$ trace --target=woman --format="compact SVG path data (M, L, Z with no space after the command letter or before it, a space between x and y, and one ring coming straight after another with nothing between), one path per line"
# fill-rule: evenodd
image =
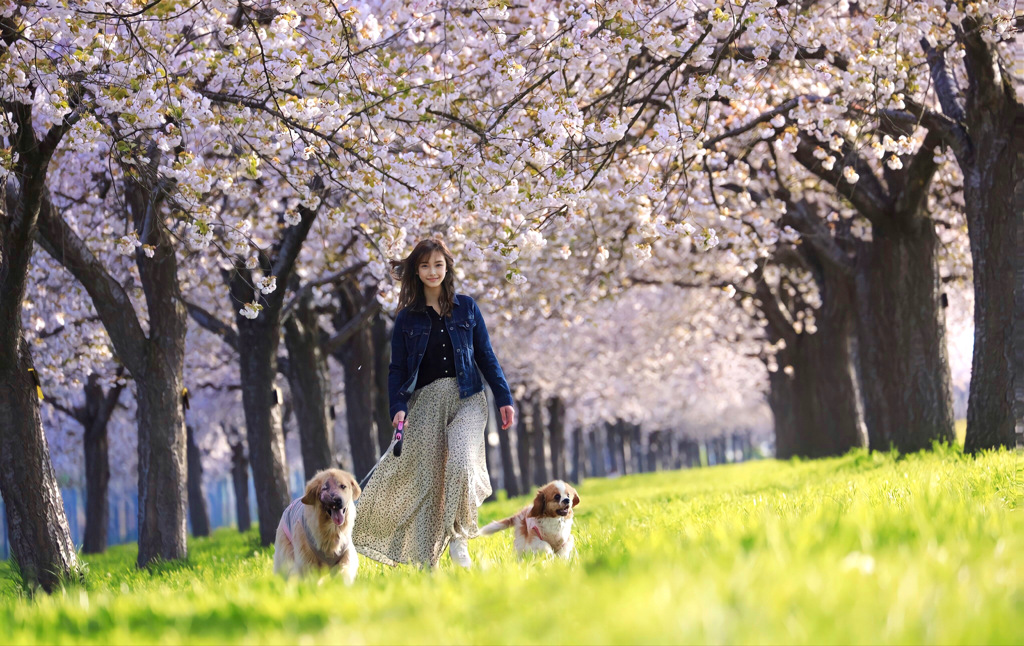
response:
M394 325L388 385L393 427L405 421L402 457L395 457L390 448L377 466L360 499L352 541L360 554L390 565L408 563L435 566L448 542L450 559L460 566L471 567L467 541L478 535L477 509L491 491L485 460L485 431L488 409L480 372L485 376L499 404L503 429L512 426L515 417L510 390L492 349L482 314L472 298L454 293L452 254L440 240L423 240L402 262L393 262L392 275L401 282L399 309Z

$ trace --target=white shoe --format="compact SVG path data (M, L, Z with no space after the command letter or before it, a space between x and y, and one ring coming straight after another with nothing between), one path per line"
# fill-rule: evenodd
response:
M472 565L472 561L469 555L468 548L468 540L464 538L454 538L450 540L449 549L449 556L454 563L464 568L470 568Z

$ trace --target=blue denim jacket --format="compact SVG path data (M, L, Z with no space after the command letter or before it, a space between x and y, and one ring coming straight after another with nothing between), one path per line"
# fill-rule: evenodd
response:
M484 388L480 373L482 372L493 392L499 407L513 404L509 387L493 351L481 312L473 299L464 295L455 295L452 315L443 319L454 347L456 371L460 397L465 398L480 392ZM392 339L388 383L391 418L401 411L408 412L408 402L415 389L420 364L426 350L431 324L427 313L414 311L406 307L396 316Z

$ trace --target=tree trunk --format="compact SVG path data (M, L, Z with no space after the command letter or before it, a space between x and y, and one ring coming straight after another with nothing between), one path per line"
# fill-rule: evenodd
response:
M344 343L334 355L343 367L345 383L344 391L346 407L346 416L350 448L353 460L353 472L357 480L361 480L374 466L379 458L378 437L375 426L376 411L374 401L376 382L374 378L374 367L377 359L374 355L370 327L365 325L360 328ZM356 290L348 286L343 286L338 290L341 306L335 320L335 328L340 329L350 320L356 317L366 299L361 297ZM391 433L388 433L388 443L384 448L390 444Z
M202 484L203 470L201 460L201 453L195 439L193 426L187 426L188 495L189 512L193 536L198 537L210 536L210 520Z
M528 414L530 407L529 399L523 400L522 411L516 425L516 446L520 471L520 481L521 485L520 494L529 494L533 481L533 462L531 454L532 436L532 425L529 421Z
M378 445L382 451L391 444L394 431L389 410L388 376L391 350L387 326L387 319L383 313L378 313L372 320L370 325L374 362L373 383L373 400L374 416L378 434Z
M519 496L523 491L519 474L517 470L513 452L512 441L513 428L503 429L501 424L497 424L504 486L508 497L511 498ZM492 415L499 414L497 408L492 408ZM523 421L520 419L517 423L520 427Z
M249 489L248 485L249 465L242 438L238 436L231 444L232 456L232 466L231 470L233 486L235 494L237 523L239 532L245 533L251 529L251 522L249 504Z
M274 543L278 522L290 501L282 420L282 407L281 394L275 385L280 328L278 320L280 309L265 310L256 319L248 319L240 314L236 316L239 344L240 375L247 441L255 488L260 539L261 545L268 546ZM236 263L236 271L231 275L230 284L234 302L248 302L252 297L252 275L242 266Z
M548 402L550 445L552 469L552 478L562 480L567 479L566 466L566 456L565 423L566 409L564 400L560 397L551 397Z
M155 355L148 372L141 380L136 373L138 440L139 504L138 508L139 540L138 567L145 567L155 559L171 560L187 558L187 476L186 435L181 396L182 388L181 374L182 364L168 365ZM179 357L183 357L184 340L183 336L178 340L181 344Z
M1000 447L1014 448L1018 428L1024 433L1024 108L1014 100L1012 88L1007 83L1001 105L968 104L968 127L974 146L972 163L960 163L964 173L964 198L973 267L975 303L974 316L975 328L972 373L969 391L965 450L971 452Z
M531 418L530 422L533 445L534 466L533 471L533 482L538 487L546 484L550 481L547 465L545 426L543 418L543 408L540 395L535 395L531 400Z
M578 427L573 430L572 436L573 440L572 445L572 463L570 476L570 480L574 483L580 483L588 475L586 472L586 449L584 435L582 428Z
M287 372L292 400L299 431L305 479L309 480L320 470L331 467L333 463L333 426L329 414L329 400L330 390L325 359L321 353L317 315L312 306L311 296L301 300L284 324L284 336L288 353Z
M607 426L596 428L590 432L591 436L590 448L591 452L591 472L594 477L606 477L608 472L607 467Z
M626 454L626 448L624 440L624 423L620 420L613 425L607 427L607 436L610 447L611 463L612 469L615 474L620 476L628 474L628 460Z
M865 442L856 378L851 351L853 325L850 316L852 298L848 278L826 263L820 261L805 249L805 258L814 271L818 283L821 305L815 313L817 330L813 334L802 328L798 333L781 315L781 306L768 284L761 280L756 287L768 322L767 331L773 343L785 342L776 355L778 370L769 373L769 403L775 418L776 456L783 460L794 456L821 457L842 454L857 446L864 446Z
M27 345L23 341L20 325L15 324L8 327L0 325L0 445L0 491L5 503L7 531L11 554L18 566L23 580L30 586L39 585L47 592L53 591L63 579L71 578L77 571L78 563L60 493L50 459L48 445L42 429L35 383L29 370L33 368ZM6 298L0 297L4 309L16 307ZM6 288L2 275L0 271L0 286ZM9 309L0 315L7 319Z
M629 434L628 439L630 447L630 453L632 460L632 469L634 473L643 473L647 471L645 460L645 455L642 444L641 429L638 424L631 424L629 427Z
M934 440L950 442L954 439L951 379L945 335L945 322L937 257L939 241L930 219L914 219L911 225L873 224L871 241L858 252L856 285L857 289L858 349L865 421L871 449L883 451L893 447L902 452L930 449Z
M348 341L337 354L343 367L345 383L344 391L347 424L355 477L360 481L377 462L379 455L376 430L374 422L375 412L373 398L374 381L373 376L373 361L368 330L361 330Z
M110 476L108 434L107 430L110 416L120 394L121 386L116 384L108 395L104 395L98 374L91 374L84 389L86 402L85 413L81 420L84 430L84 451L86 490L86 519L82 552L88 554L103 553L107 546L107 535L109 519L108 493Z
M290 502L290 494L287 482L287 466L282 425L282 409L281 394L274 384L276 373L276 354L278 343L278 326L268 324L262 315L256 319L237 320L240 347L247 349L239 354L243 402L250 461L253 473L261 545L268 546L274 543L279 519Z

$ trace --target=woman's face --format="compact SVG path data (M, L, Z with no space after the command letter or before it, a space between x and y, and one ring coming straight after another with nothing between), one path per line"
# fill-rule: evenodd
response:
M446 262L442 253L438 251L433 251L429 258L422 260L417 268L418 276L424 285L431 288L440 287L446 275Z

